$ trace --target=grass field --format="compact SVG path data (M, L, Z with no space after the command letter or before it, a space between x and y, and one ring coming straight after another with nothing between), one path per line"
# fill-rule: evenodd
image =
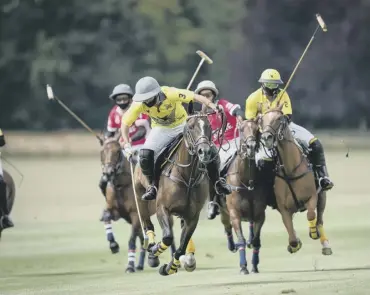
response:
M296 254L289 254L286 249L287 235L277 212L269 209L262 237L260 273L243 276L239 274L238 254L228 252L220 220L208 221L203 217L194 236L197 248L197 271L188 274L182 269L178 274L167 277L160 276L157 269L146 268L142 273L126 274L128 225L122 221L115 223L114 229L122 250L117 256L110 254L103 227L98 220L104 202L97 186L100 173L99 160L91 158L37 159L14 158L13 160L26 176L19 190L12 215L17 227L4 231L0 246L0 294L79 294L131 294L193 294L246 294L251 295L292 293L301 295L306 294L369 294L370 284L370 261L369 257L370 243L370 184L369 177L370 151L353 151L348 159L343 152L328 152L329 169L336 186L329 195L325 220L326 229L334 254L329 257L322 256L320 242L309 240L305 214L295 216L296 229L303 243L302 249ZM169 261L169 254L165 253L161 259L162 263ZM157 238L162 235L156 222ZM177 226L176 235L178 243L179 232ZM19 177L13 172L14 177L19 181Z

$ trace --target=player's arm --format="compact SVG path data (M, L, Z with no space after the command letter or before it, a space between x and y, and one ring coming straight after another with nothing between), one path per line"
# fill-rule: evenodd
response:
M125 113L122 117L121 124L121 134L123 141L123 142L128 143L130 142L129 134L129 130L130 126L134 123L139 116L142 110L141 103L132 103L128 110Z
M246 100L245 115L245 119L249 120L254 119L256 118L257 114L257 102L254 98L254 97L250 95Z
M192 91L187 90L183 89L176 89L176 88L171 91L177 101L179 101L183 103L189 103L193 101L199 102L200 103L214 110L216 110L216 105L203 96L198 94L196 94Z
M140 115L139 119L136 120L135 123L137 130L133 136L131 138L132 141L135 141L140 140L144 138L148 132L150 128L148 119L145 118L145 115Z
M6 146L4 145L6 144L5 137L1 128L0 129L0 147Z
M291 101L289 95L285 92L283 96L283 106L282 111L286 118L287 118L288 122L291 122L292 120L292 108Z
M241 121L245 120L245 116L244 113L241 108L239 104L234 104L225 100L224 100L221 102L224 107L229 113L232 116L237 117L238 120Z

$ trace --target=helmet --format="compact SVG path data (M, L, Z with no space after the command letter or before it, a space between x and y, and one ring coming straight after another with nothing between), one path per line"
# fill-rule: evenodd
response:
M149 100L156 96L161 92L161 88L157 80L152 77L147 76L142 78L136 83L135 90L135 94L133 97L133 101L138 102L144 102Z
M132 90L130 86L126 84L120 84L116 86L115 86L112 92L109 97L109 98L113 100L115 96L122 94L127 94L131 96L132 97L134 95Z
M213 82L209 80L205 80L201 82L197 85L197 87L195 91L193 91L197 94L198 94L202 91L208 89L206 90L210 90L214 92L216 96L220 93L219 92L214 83L215 82Z
M283 84L283 80L282 82L280 74L277 70L273 69L267 69L263 71L260 78L258 82L262 83L264 87L271 89L279 88L278 87L279 84Z

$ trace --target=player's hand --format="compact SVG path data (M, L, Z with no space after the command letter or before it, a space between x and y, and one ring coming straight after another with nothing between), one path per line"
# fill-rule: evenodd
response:
M125 143L124 146L124 150L127 160L130 161L133 154L132 147L130 143Z

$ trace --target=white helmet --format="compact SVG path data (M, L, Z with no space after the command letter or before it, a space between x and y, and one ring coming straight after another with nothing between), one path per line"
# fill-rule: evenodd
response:
M195 91L193 91L197 94L198 94L203 90L210 90L214 92L216 97L217 95L218 97L219 92L214 83L215 82L213 82L209 80L205 80L201 82L197 85L197 87Z

